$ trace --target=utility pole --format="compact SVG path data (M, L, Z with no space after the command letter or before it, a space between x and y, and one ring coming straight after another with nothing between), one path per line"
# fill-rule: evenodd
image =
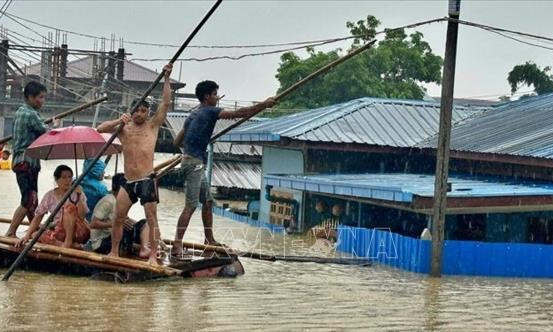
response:
M100 88L97 94L97 98L102 98L100 97L105 96L105 91L107 83L106 74L107 73L103 73L103 77ZM98 116L99 116L100 109L100 105L99 102L96 106L95 114L94 115L92 127L95 128L97 123Z
M8 62L8 58L9 42L7 38L0 41L0 99L5 99L7 90L7 76Z
M441 99L440 116L439 134L437 150L433 214L432 225L432 246L431 269L431 276L436 277L441 277L443 251L444 229L447 204L447 188L450 147L451 125L453 101L456 57L458 29L458 22L448 21L443 73ZM449 18L454 19L459 18L461 0L449 0Z

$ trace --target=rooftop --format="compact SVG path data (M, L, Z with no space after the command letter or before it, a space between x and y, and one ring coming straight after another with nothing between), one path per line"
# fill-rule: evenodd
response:
M158 77L159 73L136 63L124 59L123 76L123 80L128 81L148 82L149 83L153 82ZM67 62L67 78L82 79L92 79L93 77L94 67L93 56L85 56L79 59ZM27 75L41 75L41 63L37 63L26 67L25 71ZM171 79L171 84L178 84L184 86L184 83Z
M224 142L218 142L214 144L214 152L217 154L236 155L253 156L261 156L262 150L260 146L256 145L239 143L237 142L232 143ZM176 133L182 129L185 121L189 114L190 113L176 112L170 112L167 116L167 122L174 131ZM214 134L215 134L234 123L236 120L219 119L216 123ZM263 120L254 118L245 123L243 126L259 122Z
M397 147L412 147L420 142L437 134L439 123L439 115L440 103L431 102L395 99L361 98L347 102L311 110L252 124L232 130L229 134L223 135L218 141L237 142L261 142L280 141L283 137L301 141L343 143L353 143ZM452 117L455 124L459 123L477 115L488 108L455 106Z
M454 126L451 133L451 150L465 151L535 157L540 158L553 158L553 94L547 94L507 103L498 106L487 110L465 121ZM418 147L426 147L435 148L437 141L437 134L420 143Z
M253 163L235 162L217 160L213 162L212 182L212 186L219 187L233 188L257 190L261 187L261 175L262 173L260 164Z
M417 210L427 211L431 210L434 193L434 175L393 173L383 174L366 173L364 174L345 174L327 175L323 174L311 175L306 174L294 175L278 175L270 174L264 176L266 184L282 188L294 189L326 194L353 197L375 201L400 203ZM539 205L542 209L546 204L548 209L553 210L553 185L535 182L500 182L491 178L476 179L452 175L448 180L451 184L452 190L447 193L448 199L448 207L464 208L491 207L502 207L506 209L517 208L522 211L525 207Z

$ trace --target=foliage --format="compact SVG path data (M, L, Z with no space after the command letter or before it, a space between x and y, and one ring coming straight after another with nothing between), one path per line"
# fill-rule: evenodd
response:
M425 93L424 83L440 83L441 77L442 58L434 54L428 43L423 40L423 33L415 32L408 36L403 29L386 30L385 37L376 46L336 67L330 72L312 81L294 92L279 104L279 109L295 109L314 108L342 102L361 97L378 97L422 99ZM316 51L312 48L308 50L308 57L304 59L292 52L284 53L281 57L281 62L276 76L280 84L279 93L319 68L340 57L342 50L338 49L327 52ZM366 20L361 20L355 23L348 21L346 25L354 37L351 47L353 49L375 38L377 26L381 23L373 16L369 15Z
M553 75L550 74L551 67L547 66L542 69L534 63L530 62L526 62L525 64L515 66L509 73L507 79L511 87L511 93L515 93L519 89L521 85L533 86L535 93L539 95L553 92Z

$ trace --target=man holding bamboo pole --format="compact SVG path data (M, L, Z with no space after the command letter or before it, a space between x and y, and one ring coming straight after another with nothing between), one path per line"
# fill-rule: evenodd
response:
M206 151L218 119L230 119L250 117L267 108L274 106L276 102L274 98L269 98L264 101L253 106L241 108L235 111L229 111L216 107L219 101L218 90L219 86L214 81L203 81L197 85L195 94L201 104L199 108L188 116L181 131L175 136L174 144L178 147L182 146L184 154L181 166L186 182L186 199L185 206L179 218L175 238L176 243L181 241L198 203L202 202L202 219L204 227L205 244L219 245L214 238L213 231L212 198L210 194L210 189L205 177ZM172 255L179 256L182 252L181 246L173 246Z
M160 236L157 218L157 204L159 200L156 183L153 163L155 146L160 126L164 123L171 101L170 76L173 64L169 63L164 68L164 81L162 99L155 115L150 119L149 114L149 104L143 100L138 106L133 114L123 114L120 119L104 122L97 128L100 133L113 133L118 132L118 137L122 143L124 159L124 171L127 182L121 189L117 195L116 212L117 216L112 228L112 243L110 256L119 256L119 246L123 232L123 225L126 219L130 207L140 199L140 203L143 205L149 229L149 240L151 247L149 263L158 265L157 256L157 249ZM124 125L122 130L118 131L119 125Z
M32 158L26 155L26 150L33 141L48 130L48 127L38 113L44 104L47 91L46 87L40 83L35 81L31 81L25 86L24 91L25 103L16 111L13 130L13 166L21 196L20 204L15 211L9 228L5 235L15 237L17 229L26 215L30 222L34 217L34 212L38 204L38 175L40 171L40 161ZM54 119L52 128L60 126L60 119Z

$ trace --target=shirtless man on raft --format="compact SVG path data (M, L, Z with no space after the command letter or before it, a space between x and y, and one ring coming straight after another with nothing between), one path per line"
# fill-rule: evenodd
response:
M120 124L124 124L123 130L119 133L118 137L122 143L124 160L124 171L127 182L118 192L116 206L116 218L112 228L112 243L110 256L119 256L119 246L122 236L124 222L131 206L138 201L143 205L149 229L149 241L151 248L148 262L152 264L159 264L157 260L157 252L159 240L159 230L157 216L157 204L159 200L156 183L154 177L154 168L153 163L155 146L160 126L164 123L171 101L170 76L172 69L172 65L168 64L163 68L165 72L162 99L156 113L153 117L149 118L149 104L145 101L141 103L133 114L123 114L120 119L104 122L97 128L99 133L114 133ZM132 106L139 101L135 100Z

